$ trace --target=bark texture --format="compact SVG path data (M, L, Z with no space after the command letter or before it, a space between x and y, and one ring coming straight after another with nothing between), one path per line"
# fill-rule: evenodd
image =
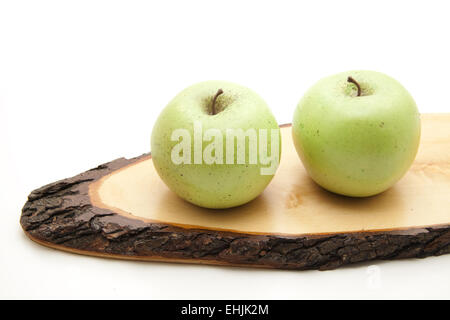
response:
M440 255L450 252L450 225L400 230L329 234L314 236L297 236L259 235L203 229L187 229L162 223L150 223L126 217L111 211L93 206L88 195L89 184L120 168L137 161L148 155L143 155L132 159L118 159L73 177L44 186L32 192L23 208L20 221L24 230L31 239L52 247L94 255L118 257L133 259L148 259L169 260L230 265L239 265L301 270L308 269L326 270L357 262L379 259L421 258Z

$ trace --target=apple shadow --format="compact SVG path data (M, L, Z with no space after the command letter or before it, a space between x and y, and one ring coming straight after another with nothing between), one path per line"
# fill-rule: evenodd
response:
M401 227L406 216L409 212L406 208L407 204L403 201L400 186L396 185L384 192L373 196L362 198L349 197L329 192L318 185L306 174L300 172L296 174L291 174L288 179L270 186L258 197L246 204L237 207L226 209L211 209L199 207L184 200L168 189L157 200L156 211L152 213L152 219L183 226L239 231L264 232L273 228L277 230L292 230L292 224L308 225L315 229L314 225L319 225L321 230L326 230L326 225L330 225L330 231L352 225L352 230L377 229L381 226ZM288 229L282 226L286 223L291 225Z
M311 197L313 202L324 207L329 208L330 214L338 219L344 216L349 220L352 214L360 218L362 214L369 220L385 219L388 218L391 225L401 225L401 223L407 213L407 204L403 201L402 196L401 187L397 183L389 189L379 194L367 197L353 197L337 194L326 190L316 183L309 177L305 177L301 185L293 185L290 191L291 194L303 198L302 202L307 201ZM390 215L386 216L387 212Z
M197 226L201 227L208 226L214 226L213 229L231 229L227 226L235 226L242 222L244 225L251 225L252 220L270 219L269 201L264 195L260 195L251 201L245 204L236 207L224 209L212 209L200 207L189 202L179 197L168 189L159 199L158 208L153 215L153 218L160 221L167 221L167 208L169 203L172 209L170 220L177 219L176 224L180 224L190 226Z

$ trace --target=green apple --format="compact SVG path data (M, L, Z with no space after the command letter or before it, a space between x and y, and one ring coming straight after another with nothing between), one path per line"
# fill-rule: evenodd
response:
M182 198L201 207L212 208L228 208L245 204L259 195L271 181L279 162L281 141L279 127L268 106L260 96L248 88L233 83L222 81L206 81L194 85L182 91L167 105L159 116L152 131L151 150L154 166L160 177L170 189Z
M387 75L372 71L349 71L322 79L309 89L299 103L294 114L292 135L296 149L307 171L313 180L325 189L338 194L357 197L371 196L385 191L399 180L408 170L415 158L418 149L421 129L419 112L415 102L411 96L401 84Z

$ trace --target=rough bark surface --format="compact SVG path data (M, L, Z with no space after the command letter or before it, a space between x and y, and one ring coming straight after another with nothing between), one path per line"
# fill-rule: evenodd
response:
M88 192L89 185L113 171L137 161L148 155L143 155L132 159L118 159L73 177L44 186L32 192L23 208L20 222L27 235L32 239L48 246L86 254L133 259L145 259L168 260L231 265L239 265L301 270L308 269L326 270L357 262L380 259L422 258L450 253L450 225L403 230L344 233L314 236L297 236L259 235L203 229L187 229L162 223L149 223L136 219L129 218L108 210L96 207L91 204Z

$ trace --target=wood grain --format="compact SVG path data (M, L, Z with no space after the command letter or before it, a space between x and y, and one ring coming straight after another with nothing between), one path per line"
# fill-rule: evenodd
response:
M292 146L289 127L282 128L283 146L282 161L274 179L262 195L247 205L228 210L211 210L198 208L178 198L168 190L155 173L149 153L133 159L118 159L76 176L50 184L32 192L22 211L21 226L31 239L48 246L72 252L112 258L251 266L292 269L331 269L347 264L376 259L395 259L441 255L450 251L450 114L422 115L422 137L418 157L407 175L391 189L380 195L364 199L356 199L335 195L325 191L313 183L306 174Z

